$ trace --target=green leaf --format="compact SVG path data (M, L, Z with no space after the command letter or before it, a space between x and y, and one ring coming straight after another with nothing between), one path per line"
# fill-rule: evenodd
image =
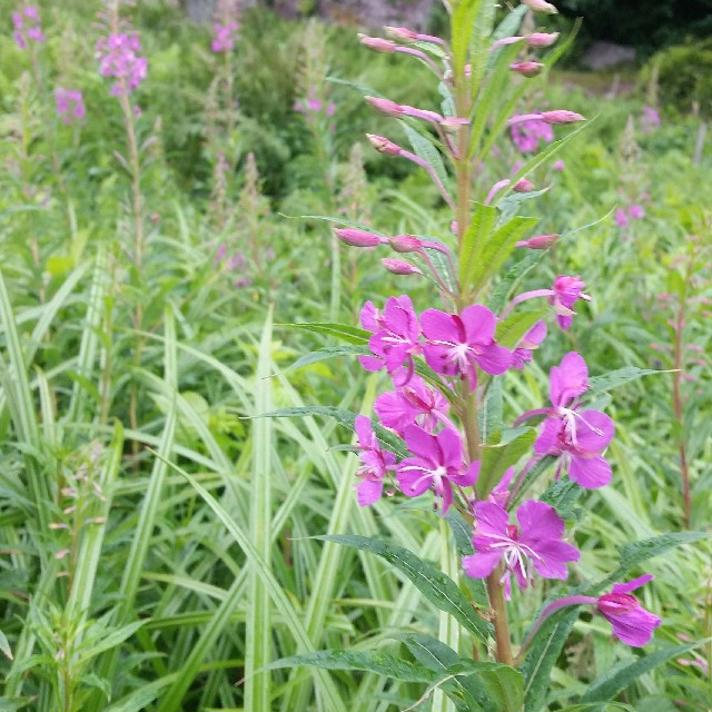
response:
M415 153L422 159L426 161L432 166L435 173L445 187L447 185L448 177L442 159L441 154L429 139L404 121L398 121L403 128Z
M484 670L478 674L483 683L488 696L495 705L494 709L503 712L521 712L524 699L524 679L521 673L513 668L503 665L497 669Z
M493 207L484 205L477 202L467 231L464 236L460 250L459 275L461 283L465 285L468 275L474 270L474 262L476 253L482 250L483 245L487 242L495 227L497 219L497 210Z
M451 26L451 40L453 55L453 64L456 75L461 75L464 71L464 67L467 61L468 51L475 26L475 22L480 8L481 0L457 0L457 4L453 7Z
M683 645L669 646L644 656L631 663L624 663L613 668L605 673L594 681L581 698L580 703L602 702L610 700L624 690L639 677L672 659L684 654L702 643L696 642Z
M515 465L531 448L536 436L536 431L532 428L526 428L523 432L508 442L495 445L486 445L483 450L480 471L476 487L479 498L485 498L502 477L507 469Z
M485 640L491 632L491 625L476 615L469 600L464 596L455 582L430 562L419 558L409 550L389 544L379 539L353 535L339 535L318 537L327 541L332 541L380 556L406 575L426 598L439 609L448 613L480 639Z
M589 383L590 392L595 393L600 393L617 388L627 383L649 375L675 372L672 370L661 370L628 366L602 375L590 378Z
M112 649L119 645L132 636L140 628L145 624L145 621L139 620L112 630L108 634L103 636L100 642L90 647L83 649L79 659L82 664L95 657L101 653Z
M281 659L269 664L267 670L291 668L301 665L317 667L328 670L356 670L375 673L398 681L430 683L438 679L433 671L418 663L413 663L399 658L391 654L373 651L337 650L325 650Z
M548 314L549 310L545 307L540 309L517 311L510 315L505 319L498 322L496 332L496 339L499 344L507 348L511 349L515 347L523 336L533 327L535 323L545 318Z
M283 372L295 370L310 365L335 358L341 356L355 356L365 354L366 350L359 346L353 346L344 345L340 346L329 346L304 355L288 366Z
M515 217L494 232L494 233L474 254L475 259L471 261L470 269L464 277L462 283L465 288L473 288L476 293L482 290L493 275L497 273L508 259L515 247L516 243L524 237L539 221L535 218Z
M10 644L5 634L0 630L0 650L9 660L13 660L13 656Z
M327 322L313 322L311 323L274 324L278 326L303 329L309 331L335 337L345 342L357 345L362 345L367 344L370 337L370 332L348 324L344 324Z

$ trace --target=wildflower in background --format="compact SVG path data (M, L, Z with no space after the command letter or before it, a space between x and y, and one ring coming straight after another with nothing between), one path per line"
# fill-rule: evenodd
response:
M555 161L552 167L553 170L559 172L563 172L565 169L565 163L562 159L558 159L560 160Z
M213 28L213 38L211 44L211 50L215 53L224 53L232 51L234 47L239 24L233 20L225 23L214 23Z
M382 312L376 309L372 302L367 302L362 309L360 317L362 327L372 333L369 343L369 347L373 355L359 357L361 365L368 371L378 371L385 367L395 384L401 386L409 382L414 372L414 356L420 353L422 349L419 341L421 330L410 297L406 295L398 297L389 297Z
M631 218L635 220L639 220L645 218L645 210L643 206L639 204L632 204L629 208L628 212Z
M12 14L13 30L13 38L18 47L23 50L27 49L30 42L34 42L38 44L44 43L46 38L42 30L39 9L35 6L29 5Z
M59 116L65 124L71 124L83 120L86 115L86 110L81 90L72 90L59 87L54 90L56 109Z
M362 507L371 505L381 498L384 484L384 480L389 470L394 469L396 461L394 454L382 448L373 430L372 424L369 418L360 415L355 418L354 425L358 440L358 448L361 465L356 474L362 480L357 486L357 503Z
M635 203L625 208L618 208L615 213L614 218L616 225L620 228L624 228L628 227L631 221L643 219L645 216L645 209L643 205Z
M559 275L555 280L552 287L549 303L553 306L557 316L557 322L562 330L568 330L572 324L575 313L573 307L578 300L590 301L590 297L582 291L586 285L579 277L575 276Z
M141 45L139 36L135 33L127 34L121 33L98 39L96 46L97 54L100 64L100 72L102 76L119 79L111 88L112 95L119 96L128 94L135 90L147 76L148 60L140 55Z
M429 309L421 314L421 323L426 342L423 348L425 358L429 366L438 373L454 376L459 375L465 379L471 389L475 389L477 382L477 367L492 375L503 374L512 364L512 353L495 342L496 317L487 307L480 305L467 306L460 314L451 314L435 309Z
M554 139L554 132L550 125L539 118L531 118L524 121L512 123L510 129L513 142L522 153L531 153L536 152L539 148L541 143L551 143Z
M642 111L641 124L644 131L649 132L657 128L661 125L661 118L657 109L652 106L645 106Z
M447 417L449 409L449 402L439 391L428 387L424 380L415 374L408 383L393 391L386 392L378 396L374 405L374 409L377 414L382 425L392 429L402 436L406 428L411 425L416 424L431 433L439 422L454 428Z
M312 97L310 98L300 99L294 102L294 110L300 113L310 113L315 114L323 112L327 117L331 117L335 114L336 106L333 102L325 102L318 98Z
M626 228L629 224L629 220L627 212L624 208L618 208L615 212L614 218L616 225L620 228Z
M527 363L531 362L534 350L538 348L547 336L547 326L545 321L541 320L533 325L522 338L513 352L513 368L522 369Z
M472 540L475 553L463 558L463 568L468 575L474 578L486 578L492 574L501 561L504 565L503 581L507 600L511 599L511 573L515 576L520 589L526 589L532 576L531 567L543 578L565 580L568 574L567 564L580 559L580 553L575 547L563 541L564 522L550 505L534 500L527 500L517 510L516 515L519 525L511 524L506 510L497 503L490 501L477 501L473 507L475 525Z
M432 435L418 425L412 425L405 429L404 440L412 455L399 463L397 467L396 478L401 489L406 496L416 497L431 489L442 501L442 514L447 512L453 500L453 484L462 487L472 487L476 482L480 467L479 461L474 461L468 465L464 462L462 441L457 431L447 428L436 435Z
M561 457L560 469L565 468L573 481L585 488L591 489L603 487L610 482L612 475L610 465L602 455L614 435L615 427L611 418L598 410L579 410L580 396L589 388L588 369L582 356L575 352L568 352L559 365L551 368L549 392L552 408L530 411L520 416L520 421L542 413L546 414L542 429L534 447L536 455Z

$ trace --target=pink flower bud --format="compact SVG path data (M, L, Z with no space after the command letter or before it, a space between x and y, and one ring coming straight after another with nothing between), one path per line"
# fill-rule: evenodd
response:
M543 234L529 238L529 239L517 242L517 247L539 250L546 249L553 245L559 238L559 234Z
M518 61L510 64L510 69L526 77L533 77L540 73L544 66L541 62L530 60L526 60L522 61Z
M393 258L383 258L381 261L386 270L394 274L407 276L417 274L422 274L422 271L414 265L399 259Z
M539 48L544 48L553 45L557 40L560 33L557 32L551 33L536 32L525 37L527 43L530 47Z
M334 230L337 237L346 244L355 247L373 247L385 243L387 239L373 233L354 228L338 228Z
M389 116L397 117L403 115L402 106L388 99L369 96L366 96L365 99L370 105L379 111Z
M427 121L431 123L442 123L443 117L436 112L416 108L411 106L403 105L401 108L403 115Z
M563 172L565 169L565 163L562 159L558 159L552 166L553 170L559 172Z
M557 14L558 12L557 8L553 5L545 0L522 0L522 2L535 12L542 12L548 14Z
M359 40L362 45L379 52L394 53L396 50L397 45L392 41L381 38L368 36L360 33L359 36Z
M450 131L454 131L470 123L469 119L462 117L445 117L440 120L440 125L446 130Z
M402 234L390 238L389 243L393 250L400 253L418 252L423 249L423 242L418 238L414 236L406 234Z
M522 178L514 185L513 189L515 192L526 193L531 192L535 189L535 185L531 181L526 178Z
M443 40L436 36L419 33L404 27L385 26L384 29L387 35L397 40L404 42L426 42L440 45L444 44Z
M519 36L510 36L508 37L500 38L493 43L491 48L495 49L517 43L525 39L525 37Z
M367 138L375 149L380 152L389 155L397 156L402 153L403 149L393 142L382 136L371 134L366 134Z
M540 118L548 124L564 124L573 123L586 120L584 119L586 118L579 113L567 110L554 110L554 111L541 112Z

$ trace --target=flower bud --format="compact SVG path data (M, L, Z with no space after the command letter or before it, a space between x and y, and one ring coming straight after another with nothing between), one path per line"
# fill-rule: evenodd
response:
M388 139L382 136L371 134L366 134L367 138L375 149L380 152L389 155L397 156L401 154L403 150L401 147Z
M470 122L468 118L462 117L456 117L453 116L441 118L439 122L442 127L446 130L450 131L454 131L461 127L469 124Z
M366 96L365 99L370 105L379 111L389 116L397 117L403 115L402 106L388 99L369 96Z
M383 258L381 261L386 270L394 274L408 276L406 275L422 274L422 271L414 265L399 259L393 258Z
M557 14L558 12L557 8L553 5L545 0L522 0L522 2L535 12L542 12L548 14Z
M560 33L556 32L552 33L537 32L529 34L525 39L528 45L534 48L544 48L553 45L557 40Z
M426 42L440 45L444 44L443 40L439 37L431 35L419 33L404 27L385 26L384 29L387 35L399 41L406 42Z
M565 169L565 164L563 160L559 159L552 165L552 169L555 171L559 172L563 172Z
M442 123L443 117L436 112L416 108L410 106L404 105L401 106L402 114L411 117L427 121L431 123Z
M525 37L519 36L510 36L508 37L500 38L493 43L491 49L495 49L517 43L525 39Z
M585 120L585 117L576 112L567 110L554 110L554 111L541 112L540 118L548 124L562 124L573 123Z
M359 33L359 40L362 45L379 52L392 53L396 51L396 45L393 41L376 37L372 37Z
M522 178L514 185L513 189L515 192L526 193L531 192L535 189L535 185L531 181L526 178Z
M529 238L529 239L517 242L517 247L539 250L546 249L553 245L559 238L559 234L543 234Z
M372 247L385 243L387 239L370 232L354 228L338 228L333 231L339 239L346 244L355 247Z
M526 77L533 77L540 73L544 66L541 62L530 60L525 60L519 61L510 64L510 69Z
M418 238L412 235L402 234L390 238L389 243L393 250L400 253L418 252L423 249L423 242Z

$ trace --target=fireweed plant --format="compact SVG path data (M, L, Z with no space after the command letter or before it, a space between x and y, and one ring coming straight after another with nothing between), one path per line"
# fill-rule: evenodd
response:
M521 115L513 111L529 77L539 74L557 57L556 49L541 59L536 53L557 43L557 33L515 34L525 12L555 13L555 6L540 0L528 0L493 30L495 2L463 0L446 4L451 20L451 41L399 27L386 27L387 38L360 36L365 48L414 60L434 77L443 100L439 111L398 104L384 97L365 97L374 110L399 120L410 140L412 151L381 135L367 135L376 151L414 163L427 172L451 212L450 240L409 234L383 235L357 224L336 228L335 236L355 248L390 249L398 256L382 258L383 268L396 275L428 278L439 305L418 309L407 293L387 298L383 304L365 303L360 314L361 331L348 326L326 325L366 347L359 361L367 372L386 372L393 385L374 400L375 421L362 414L353 419L360 462L355 495L361 508L375 506L384 495L429 499L436 514L452 525L460 554L461 586L409 552L365 537L345 536L326 538L379 554L414 581L423 594L475 636L471 656L458 656L462 644L441 617L440 640L407 638L406 644L417 662L346 652L324 652L291 661L340 669L346 666L379 671L397 678L409 664L407 679L431 683L420 703L432 693L434 709L536 710L544 707L550 672L581 609L603 617L620 643L638 648L649 644L662 619L642 606L635 594L654 577L648 573L629 579L629 571L679 540L663 538L627 546L620 568L603 581L562 589L544 605L523 640L513 641L508 620L517 595L547 580L566 582L581 554L566 530L565 514L582 491L606 487L614 476L605 452L615 433L614 421L597 404L584 354L569 350L549 372L548 402L518 415L508 427L502 421L501 404L506 374L525 370L551 327L571 331L578 309L591 299L578 275L559 275L552 284L524 292L517 291L518 279L533 268L560 235L532 233L537 220L516 215L521 203L539 194L529 175L573 136L553 141L562 126L583 122L585 118L572 110L547 108ZM500 136L507 131L533 156L510 178L482 186L480 167ZM582 703L612 699L640 672L632 668L603 690L595 683L579 698ZM626 369L602 377L610 382L637 377ZM549 472L549 487L539 499L534 493ZM516 81L513 100L506 88L512 75Z

